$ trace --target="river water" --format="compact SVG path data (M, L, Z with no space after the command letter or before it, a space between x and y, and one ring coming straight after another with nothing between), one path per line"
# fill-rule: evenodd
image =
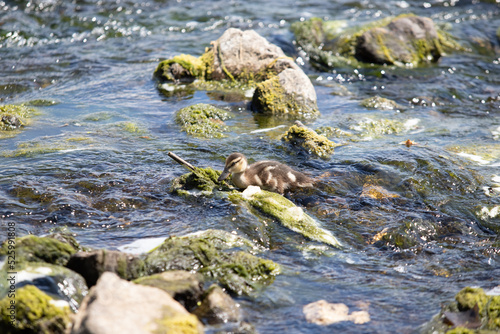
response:
M42 235L65 226L83 246L114 249L132 242L214 228L235 232L262 244L267 250L259 255L282 264L284 271L272 284L253 296L238 299L246 318L260 333L410 333L415 332L464 286L496 287L500 276L500 196L500 44L495 34L500 25L500 5L494 1L283 1L273 5L265 1L88 1L37 0L33 1L0 1L0 104L36 102L39 113L19 135L0 140L0 212L3 236L6 222L16 223L16 233ZM330 159L319 159L288 151L278 138L293 122L263 120L251 113L246 102L220 100L217 93L196 92L183 96L164 96L157 88L152 75L159 61L183 53L198 56L228 28L253 29L292 56L310 77L316 89L321 117L306 124L313 128L331 126L343 131L329 138L341 144ZM168 193L171 179L187 172L166 156L169 150L198 166L222 170L225 156L239 150L252 160L275 159L322 179L313 201L297 202L346 246L339 251L303 238L272 221L255 218L240 208L216 198L185 199ZM417 68L380 67L364 69L342 68L320 73L309 65L307 57L294 47L291 23L317 16L327 20L346 20L346 25L355 25L406 12L428 17L459 39L466 51L449 54L435 64ZM206 140L187 137L174 122L174 113L181 108L202 102L230 109L237 115L227 123L232 129L227 138ZM348 305L351 311L368 310L372 321L362 325L345 322L324 327L307 323L301 307L319 299ZM368 110L359 104L362 99L377 95L392 99L403 107L399 110ZM366 195L372 186L388 196L377 199ZM396 122L400 126L376 128L382 122ZM401 144L408 139L417 144L409 147ZM255 131L283 125L271 131Z

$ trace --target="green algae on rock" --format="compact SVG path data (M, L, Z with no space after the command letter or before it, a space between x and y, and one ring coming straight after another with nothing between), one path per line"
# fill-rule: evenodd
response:
M488 302L488 298L482 288L464 287L455 297L459 311L463 311L471 309L477 304L479 309L479 313L483 314L486 308Z
M212 194L215 188L228 191L229 189L226 182L219 184L218 179L221 173L209 167L205 168L200 168L196 167L192 171L174 179L171 186L170 191L178 195L190 195L190 191L193 190L201 191L203 194L208 195Z
M12 137L18 134L23 127L29 123L30 118L37 114L37 110L32 107L23 104L19 105L14 105L10 104L0 106L0 139Z
M224 122L226 120L232 118L232 114L227 111L208 104L200 103L195 105L194 105L178 110L176 114L176 123L180 125L187 134L197 137L206 138L221 138L225 136L224 134L228 129Z
M292 24L292 30L295 34L298 45L310 56L312 65L324 70L339 66L359 66L360 62L376 64L393 64L397 66L416 66L422 63L435 62L447 51L461 48L452 37L436 28L432 20L428 18L415 16L410 14L406 14L396 17L386 18L360 26L352 27L345 27L345 21L324 21L319 18L313 18L309 20Z
M32 235L29 235L15 239L16 259L18 263L23 261L28 262L44 262L57 265L66 265L72 254L76 253L77 250L70 244L51 237L40 237ZM0 249L0 255L7 255L9 243L5 241Z
M327 158L334 153L334 148L339 145L330 140L324 136L304 126L292 125L288 130L282 137L281 140L288 143L292 146L296 148L300 148L306 151L307 153L315 155L319 157Z
M290 201L284 197L276 193L262 190L258 187L250 186L241 194L234 194L230 196L232 200L237 202L242 200L250 204L252 207L277 220L284 226L302 235L307 238L340 248L342 245L331 232L322 228L318 222L304 212L302 208L296 206Z
M500 296L493 294L478 287L465 287L455 295L455 301L449 303L443 306L439 314L437 315L423 327L422 333L453 334L468 334L497 333L500 329Z
M82 276L75 272L65 267L42 262L24 262L16 263L17 277L16 286L34 285L40 289L45 293L62 304L64 303L70 307L72 311L76 312L82 300L87 293L88 289ZM4 266L3 271L0 271L0 298L8 295L9 287L5 286L3 282L8 282L7 266Z
M308 89L305 80L309 80L306 76L300 75L300 72L292 69L286 69L279 74L257 84L252 100L252 108L256 111L271 114L275 116L281 116L298 118L314 118L320 115L316 102L316 96L314 88Z
M61 307L57 305L57 302L33 285L27 285L18 289L16 293L15 299L11 299L7 296L0 301L0 312L1 316L0 329L1 333L38 333L49 334L66 333L70 323L70 309L66 306ZM15 305L12 309L12 301L15 300Z
M400 110L400 111L404 109L403 107L394 101L389 99L378 96L374 96L374 97L367 98L363 100L362 100L360 104L365 107L370 109L389 110Z
M217 230L209 230L178 237L170 237L163 244L146 255L145 262L148 270L151 274L171 270L195 270L210 279L216 280L224 287L236 294L249 294L262 285L269 284L273 281L275 276L280 273L280 266L271 260L263 259L246 252L233 250L243 247L252 251L258 249L251 241L228 232Z

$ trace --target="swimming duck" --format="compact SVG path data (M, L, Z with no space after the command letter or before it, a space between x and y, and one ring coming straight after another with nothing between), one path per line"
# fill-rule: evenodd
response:
M240 153L233 153L227 157L224 170L218 179L219 182L227 178L231 173L233 183L239 188L246 189L249 185L258 186L264 189L282 194L286 191L304 187L312 187L314 180L300 172L296 171L284 164L274 161L262 161L254 163L249 166L246 157Z

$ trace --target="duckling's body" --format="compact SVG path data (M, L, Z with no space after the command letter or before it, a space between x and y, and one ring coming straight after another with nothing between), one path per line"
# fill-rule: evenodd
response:
M249 166L246 157L240 153L233 153L226 158L225 168L218 180L219 182L227 178L231 173L233 183L239 188L244 189L251 185L258 186L266 190L277 192L282 194L286 191L304 187L312 187L314 180L303 174L294 170L288 166L276 161L262 161L254 163Z

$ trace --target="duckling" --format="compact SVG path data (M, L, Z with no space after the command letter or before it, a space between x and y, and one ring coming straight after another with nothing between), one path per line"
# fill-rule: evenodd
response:
M297 188L313 186L314 180L300 172L296 171L284 164L274 161L262 161L254 163L249 166L246 157L240 153L233 153L227 157L224 170L218 179L219 182L227 178L231 173L233 183L239 188L244 189L251 185L258 186L263 189L279 193L283 195L285 191L293 190Z

